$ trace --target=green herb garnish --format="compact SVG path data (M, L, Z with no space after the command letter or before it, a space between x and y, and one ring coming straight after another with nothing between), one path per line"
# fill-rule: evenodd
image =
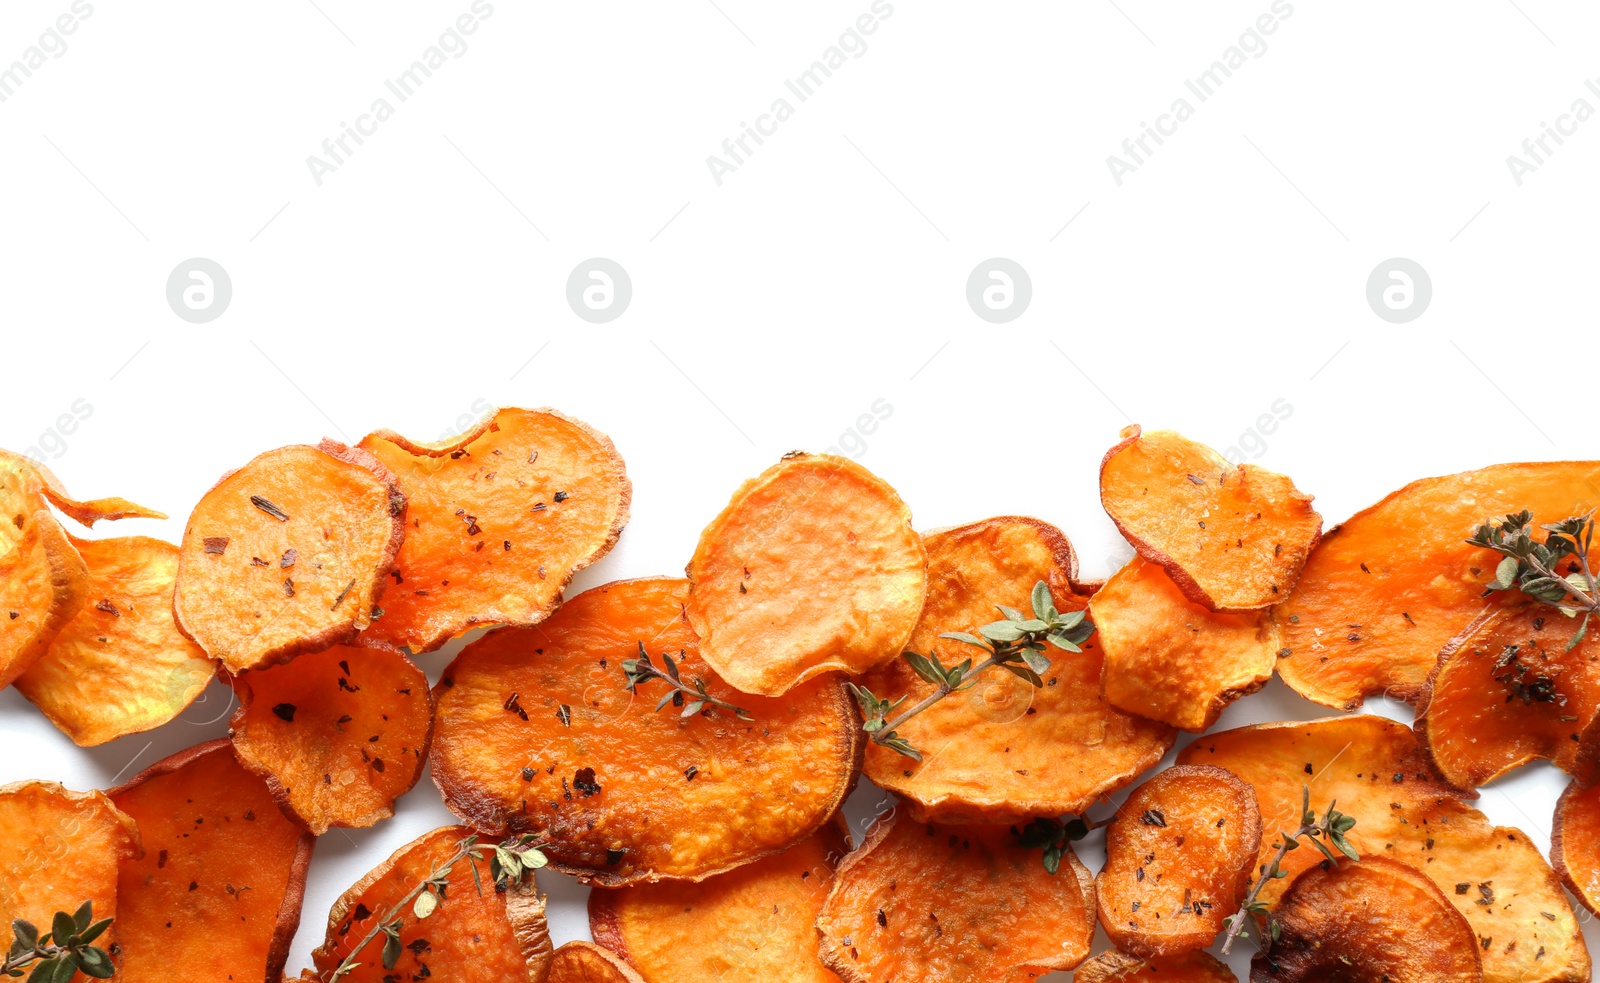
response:
M655 710L659 711L669 703L682 708L680 719L686 719L710 708L721 708L735 714L739 719L752 720L752 716L745 710L733 704L710 695L703 678L695 676L691 684L683 683L678 664L670 654L663 653L664 671L656 667L641 640L638 644L639 658L623 660L622 670L626 678L626 688L633 693L641 683L659 680L671 688L657 702Z
M1590 559L1594 529L1593 512L1538 527L1548 535L1540 543L1532 530L1533 512L1525 510L1506 515L1500 523L1484 523L1467 543L1490 549L1504 556L1485 590L1486 594L1514 589L1541 603L1554 608L1570 618L1581 618L1578 628L1565 647L1568 652L1585 638L1590 619L1600 608L1600 596Z
M1333 801L1321 819L1310 809L1310 788L1303 785L1302 826L1293 832L1284 831L1272 860L1261 868L1261 875L1252 887L1238 912L1228 918L1221 953L1227 956L1235 939L1245 932L1245 922L1251 916L1261 916L1267 919L1268 945L1279 937L1280 927L1270 916L1268 906L1259 900L1259 893L1268 882L1289 876L1280 867L1287 853L1299 847L1302 838L1323 854L1327 861L1337 866L1338 859L1333 850L1353 861L1359 861L1359 854L1344 836L1356 825L1356 818L1338 812Z
M29 922L19 919L13 922L14 941L0 967L0 972L9 977L22 978L26 967L33 966L28 975L30 983L69 983L80 971L91 978L110 979L114 972L110 955L105 950L91 944L112 924L113 919L93 920L92 902L85 901L74 913L56 912L49 931L43 934Z

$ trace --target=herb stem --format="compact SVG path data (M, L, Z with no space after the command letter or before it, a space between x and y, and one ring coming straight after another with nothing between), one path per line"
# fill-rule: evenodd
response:
M1229 926L1220 952L1224 957L1230 953L1233 942L1243 931L1248 911L1256 905L1258 897L1264 887L1273 877L1273 873L1279 870L1282 862L1291 848L1291 842L1303 836L1313 835L1313 831L1321 830L1319 825L1301 827L1284 838L1271 862L1261 868L1261 873L1242 904L1240 911L1229 919Z
M470 856L478 837L468 836L459 841L455 853L447 860L433 869L426 878L404 896L380 919L374 922L373 926L333 972L331 979L336 981L358 968L356 957L383 932L385 926L400 918L408 907L437 879L448 876L455 863Z
M959 689L965 689L965 686L953 688L941 682L932 693L891 720L887 721L882 729L873 734L872 738L875 743L882 743L884 738L892 737L895 729ZM993 656L975 665L967 674L969 679L998 664L1002 661L999 657Z

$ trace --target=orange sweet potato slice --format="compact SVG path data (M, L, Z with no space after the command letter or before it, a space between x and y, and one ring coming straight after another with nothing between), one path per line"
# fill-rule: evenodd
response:
M1002 826L934 826L892 817L879 821L861 845L840 864L818 920L822 960L848 983L967 983L1020 983L1056 969L1073 969L1089 955L1094 929L1093 877L1069 848L1056 875L1045 871L1038 851L1022 848L1012 830Z
M1591 744L1584 736L1600 709L1600 639L1591 631L1575 649L1566 649L1573 628L1557 612L1541 605L1527 604L1488 612L1459 637L1446 644L1420 704L1415 725L1419 741L1438 774L1466 793L1531 760L1545 758L1586 782L1600 776Z
M87 567L63 528L48 509L40 477L22 458L0 451L0 628L0 690L7 686L42 657L52 640L72 619L85 602L89 588Z
M232 681L240 703L231 720L231 737L241 763L264 779L284 811L319 836L334 827L367 827L393 815L395 801L417 784L431 744L433 703L425 674L399 651L340 645L322 652L299 656L292 664L244 673Z
M1076 969L1073 979L1078 983L1238 983L1231 969L1213 956L1203 951L1192 952L1172 957L1141 958L1110 949Z
M683 980L716 980L734 983L781 980L785 983L839 983L839 978L819 961L816 922L837 865L851 849L843 822L839 820L788 850L694 885L668 883L644 884L614 890L596 889L589 896L590 929L596 942L626 959L647 983L672 983Z
M1306 868L1285 892L1271 918L1280 933L1278 940L1252 959L1251 983L1317 983L1328 980L1405 981L1409 983L1477 983L1485 979L1478 941L1471 926L1431 880L1415 867L1375 856L1359 863L1323 864Z
M1117 711L1099 696L1102 667L1098 636L1093 636L1078 654L1051 649L1052 669L1041 689L1007 672L988 671L969 689L936 703L897 730L925 755L920 763L875 743L868 746L865 774L877 784L908 799L915 818L945 822L1006 823L1034 816L1079 812L1158 762L1176 739L1171 727ZM1027 609L1034 583L1046 581L1059 611L1082 610L1088 603L1075 580L1076 562L1070 542L1057 528L1032 518L1001 517L927 534L928 594L920 619L907 647L919 653L937 652L947 666L967 657L962 645L938 638L942 632L968 631L999 618L995 604ZM917 675L902 658L866 675L861 683L881 698L914 704L934 692L934 686Z
M542 983L551 964L552 950L543 900L539 895L533 871L528 870L497 891L488 858L459 857L459 848L472 830L451 825L431 831L404 846L344 893L330 910L325 941L312 955L321 980L329 980L341 964L353 955L360 966L340 979L343 983L389 983L394 980L435 980L453 983ZM424 882L437 875L447 879L443 896L432 913L419 920L412 902L401 903ZM384 933L368 939L374 928L399 920L400 954L392 970L383 967Z
M570 941L555 951L545 983L646 983L624 960L605 948L582 941Z
M165 514L119 497L112 497L90 500L79 500L70 495L57 477L42 463L24 458L11 452L0 450L0 471L10 465L30 470L39 483L39 491L55 508L84 525L91 527L98 521L138 518L166 519Z
M266 452L224 478L201 499L190 517L181 547L175 605L179 626L232 673L280 663L299 655L349 641L371 623L375 606L404 535L405 500L387 471L368 454L327 441L319 447L297 445Z
M137 823L145 845L143 859L124 859L119 868L119 933L124 962L118 979L124 983L171 983L175 980L279 981L298 922L314 838L280 813L265 783L239 765L226 739L202 743L163 760L108 794Z
M662 879L698 880L780 851L823 827L847 796L858 773L862 739L855 708L837 676L818 677L777 699L739 694L706 665L682 611L689 587L683 580L647 579L608 584L577 595L537 629L501 628L468 645L445 671L436 691L438 705L431 772L448 806L468 824L489 834L539 833L553 866L596 885L615 886ZM629 691L622 663L638 657L642 645L659 668L670 654L686 684L700 678L711 696L748 711L748 720L716 706L655 707L671 691L658 680Z
M1432 772L1410 727L1377 716L1359 715L1255 725L1202 736L1178 754L1179 764L1215 764L1232 772L1255 788L1265 830L1297 829L1305 787L1310 789L1311 807L1321 813L1335 800L1339 811L1358 820L1346 837L1363 858L1385 857L1416 866L1429 876L1470 923L1481 947L1485 979L1493 983L1589 980L1590 960L1577 921L1557 878L1536 847L1520 830L1495 826ZM1288 853L1282 868L1291 875L1322 860L1320 852L1303 848ZM1269 904L1278 900L1286 881L1269 881L1260 897ZM1275 838L1268 836L1256 869L1269 861Z
M1551 857L1552 865L1572 895L1592 913L1600 914L1600 785L1584 788L1574 781L1563 793L1556 806L1551 842Z
M1106 701L1120 710L1191 731L1206 731L1230 703L1263 687L1271 677L1280 647L1279 631L1264 611L1214 612L1189 600L1160 566L1137 557L1111 577L1092 599L1091 616L1105 660L1102 688Z
M129 937L122 922L125 914L118 906L117 865L140 853L140 837L133 821L100 792L74 793L53 782L27 781L0 787L0 913L7 930L15 920L26 920L44 933L49 932L56 912L75 913L84 902L91 903L93 920L116 919L94 944L116 957L118 949Z
M1294 594L1275 610L1288 653L1277 665L1284 682L1308 699L1334 708L1353 709L1368 695L1385 694L1408 702L1419 697L1443 647L1487 609L1516 602L1520 592L1510 591L1484 598L1484 584L1493 578L1499 555L1466 542L1483 522L1528 508L1538 524L1580 515L1600 504L1600 461L1498 465L1480 470L1413 482L1338 526L1313 552Z
M1209 765L1183 765L1167 769L1134 790L1106 831L1107 862L1096 879L1099 919L1114 945L1140 956L1171 956L1208 947L1246 896L1261 848L1262 826L1254 792L1230 772Z
M1294 588L1307 557L1320 536L1321 516L1311 507L1311 497L1300 492L1288 477L1248 464L1232 465L1214 450L1171 431L1144 433L1134 424L1121 432L1122 439L1103 458L1100 475L1101 503L1126 538L1145 559L1162 566L1188 599L1213 610L1251 610L1269 607L1283 600Z
M555 410L501 409L455 440L423 445L386 430L370 434L359 444L398 476L409 501L407 535L395 563L393 582L384 600L385 614L367 632L367 637L421 652L437 649L451 638L481 624L534 625L555 609L573 574L610 552L628 519L632 488L621 459L609 437Z
M96 746L126 735L151 730L175 718L199 696L215 673L215 662L177 628L172 608L179 549L169 543L143 536L72 542L88 568L88 601L53 640L44 656L16 681L16 688L79 746Z
M922 540L912 529L910 511L892 487L846 457L795 453L743 484L726 507L704 530L687 570L692 586L687 611L707 664L740 691L775 697L806 680L831 671L860 673L898 657L916 625L928 579Z

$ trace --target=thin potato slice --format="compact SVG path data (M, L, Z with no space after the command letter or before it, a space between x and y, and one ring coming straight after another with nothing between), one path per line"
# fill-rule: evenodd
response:
M725 983L839 983L839 978L819 961L816 920L831 883L834 869L850 850L848 834L841 819L787 850L694 885L664 883L590 892L589 901L590 929L595 941L626 959L647 983L675 983L686 980L716 980Z
M1472 926L1482 951L1485 979L1493 983L1589 980L1590 960L1576 919L1557 878L1537 849L1520 830L1494 826L1431 771L1413 733L1405 725L1368 714L1301 722L1282 722L1244 727L1200 737L1178 754L1179 764L1212 764L1228 769L1255 788L1265 830L1296 829L1301 815L1303 788L1310 787L1312 809L1325 810L1331 801L1358 823L1346 836L1363 858L1386 857L1416 866L1429 876ZM1291 876L1322 859L1319 851L1303 848L1288 853L1282 868ZM1270 904L1284 891L1284 880L1266 885L1260 897ZM1258 865L1268 863L1272 837L1267 837Z
M912 530L910 511L891 486L847 458L795 452L739 488L724 511L705 528L686 570L692 585L687 611L706 662L739 691L775 697L808 679L833 671L860 673L898 657L917 623L927 585L927 565L921 538Z
M232 673L285 662L297 655L345 643L370 624L392 562L404 536L405 500L388 472L370 455L326 440L318 447L295 445L266 452L224 478L204 496L190 517L181 547L175 606L180 627Z
M874 743L867 746L866 773L875 783L908 799L915 818L944 822L1006 823L1034 816L1079 812L1158 762L1176 739L1171 727L1118 711L1100 698L1101 650L1097 635L1077 654L1051 649L1052 671L1041 689L1007 672L992 671L980 677L974 687L936 703L897 730L925 755L920 763ZM967 657L961 645L938 638L943 631L969 631L999 617L995 604L1027 609L1034 583L1045 581L1060 612L1081 610L1089 603L1075 582L1076 562L1069 540L1055 527L1031 518L1000 517L925 535L929 589L922 615L907 647L921 654L936 650L947 666ZM913 705L935 691L900 658L863 678L862 683L880 697Z
M133 820L116 808L103 792L74 793L53 782L27 781L0 787L0 897L0 923L9 929L13 920L27 920L42 932L49 932L56 912L75 913L84 902L91 902L94 920L117 919L94 944L116 957L118 944L129 939L118 903L117 865L140 854L140 836Z
M545 983L646 983L623 959L604 948L584 941L570 941L555 951Z
M1111 577L1091 601L1091 615L1106 662L1101 684L1106 701L1120 710L1195 732L1207 730L1230 703L1263 687L1271 679L1280 646L1279 632L1265 612L1214 612L1189 600L1160 566L1137 557Z
M16 681L17 689L79 746L96 746L126 735L151 730L175 718L199 696L215 673L216 663L177 628L173 612L174 587L178 563L178 547L146 536L72 542L88 567L88 601L52 642L45 655Z
M1574 650L1565 649L1574 627L1549 607L1528 605L1490 611L1462 635L1445 646L1420 705L1414 726L1424 751L1440 776L1467 793L1520 765L1543 757L1587 783L1598 777L1592 742L1583 738L1600 708L1600 633L1590 632Z
M361 965L340 979L342 983L380 983L431 979L451 983L542 983L553 957L544 904L531 869L496 890L488 858L458 857L460 843L473 832L457 825L435 829L404 846L346 891L331 907L324 944L312 953L320 977L326 981L353 952ZM420 921L406 896L449 864L446 885L436 909ZM399 920L400 954L392 970L384 969L381 956L385 940L382 931L362 945L374 928Z
M367 632L365 637L420 652L436 650L451 638L481 624L534 625L555 609L572 575L610 552L628 519L632 488L622 461L609 437L555 410L501 409L461 436L439 444L420 444L387 430L370 434L359 444L398 476L409 501L407 535L395 562L394 581L384 598L385 614Z
M1096 879L1099 919L1114 944L1137 956L1171 956L1208 947L1246 896L1261 848L1262 826L1254 791L1231 773L1209 765L1181 765L1165 770L1135 790L1106 829L1107 862Z
M1095 930L1093 877L1069 848L1056 875L1043 868L1038 851L1022 848L1012 830L1002 826L934 826L891 817L880 821L840 866L816 924L822 934L821 959L848 983L1020 983L1056 969L1072 969L1088 956Z
M1414 867L1375 856L1359 863L1323 864L1307 868L1293 882L1270 917L1281 933L1278 939L1252 959L1251 983L1320 983L1327 980L1388 981L1395 983L1477 983L1485 979L1478 945L1471 926L1434 883Z
M400 652L352 646L338 646L321 652L298 657L292 664L244 673L232 681L240 705L232 717L230 735L241 763L264 778L283 810L319 836L334 827L366 827L393 816L395 801L412 788L420 777L431 743L433 703L425 674Z
M1332 530L1310 557L1294 594L1273 612L1284 631L1287 654L1277 665L1283 681L1309 700L1341 709L1355 709L1367 695L1382 694L1409 701L1419 698L1444 646L1487 609L1515 601L1515 590L1485 599L1484 584L1493 578L1499 556L1465 542L1483 522L1528 508L1538 524L1583 514L1600 503L1600 461L1498 465L1480 470L1413 482Z
M172 983L179 980L279 981L298 923L314 838L281 814L263 782L239 765L227 740L214 740L190 748L155 764L109 795L138 825L146 848L142 860L124 859L119 869L119 929L123 952L120 983Z
M467 646L445 671L436 691L438 706L432 772L447 805L468 824L491 834L534 832L546 840L551 865L590 883L611 886L658 880L698 880L782 850L824 826L847 796L858 773L862 740L856 709L836 676L818 677L780 698L759 698L737 692L705 664L682 610L689 588L685 581L662 578L611 583L577 595L537 629L499 628ZM658 666L673 657L686 684L701 678L711 696L747 710L750 720L711 706L686 717L675 705L656 711L656 701L670 692L662 682L641 683L637 695L628 691L622 663L639 655L643 645Z
M1212 610L1252 610L1270 607L1286 598L1294 588L1307 557L1321 534L1321 517L1311 506L1312 497L1299 492L1288 477L1248 464L1232 465L1214 450L1171 431L1144 433L1134 424L1120 432L1123 439L1106 454L1100 469L1101 504L1141 557L1162 566L1188 599Z
M1575 781L1564 791L1556 807L1551 842L1551 860L1554 868L1571 893L1591 912L1600 915L1600 785L1584 789Z
M41 658L56 635L71 621L85 602L89 590L87 566L46 504L42 480L22 458L0 451L0 628L0 690L7 686Z
M1104 952L1078 968L1073 977L1075 983L1237 983L1237 978L1229 967L1205 951L1187 953L1173 957L1142 958L1113 950Z

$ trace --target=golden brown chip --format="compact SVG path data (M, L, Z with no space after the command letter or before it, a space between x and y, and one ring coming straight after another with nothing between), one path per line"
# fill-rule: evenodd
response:
M277 980L281 976L299 917L314 838L280 813L264 783L239 765L226 739L202 743L163 760L108 794L137 823L145 845L143 859L124 859L119 870L119 936L124 954L120 983L171 983L178 980Z
M1214 612L1188 599L1160 566L1137 557L1111 577L1092 599L1091 616L1105 660L1102 687L1106 701L1116 708L1193 732L1209 729L1229 703L1262 688L1271 677L1280 647L1278 631L1265 611Z
M570 941L555 951L545 983L644 983L643 979L623 960L605 948L582 941Z
M818 677L779 698L758 698L733 690L705 662L681 610L689 587L683 580L645 579L608 584L577 595L537 629L499 629L468 645L445 671L436 691L438 707L431 773L452 812L485 833L530 832L546 837L551 865L591 883L612 886L665 879L698 880L780 851L823 827L847 796L858 773L862 738L855 709L837 676ZM622 663L639 657L643 646L659 669L670 656L686 686L702 680L710 697L747 710L748 721L712 704L656 707L671 691L661 681L645 682L630 694Z
M1213 610L1249 610L1265 608L1282 601L1294 588L1307 557L1320 536L1321 516L1311 508L1311 497L1299 492L1288 477L1248 464L1232 465L1214 450L1171 431L1142 432L1137 424L1121 431L1122 440L1104 456L1100 474L1101 503L1126 538L1145 559L1162 566L1188 599Z
M847 832L841 820L787 850L694 885L663 883L591 891L588 903L592 936L597 942L625 958L647 983L673 983L684 980L715 980L727 983L762 983L778 979L786 983L839 983L839 978L819 961L816 922L837 865L850 850Z
M1466 919L1448 901L1436 884L1414 867L1375 856L1358 863L1310 866L1296 878L1270 916L1281 934L1275 943L1252 959L1251 983L1318 983L1335 980L1411 983L1477 983L1485 979L1481 964L1478 941Z
M1600 785L1585 789L1575 782L1564 791L1556 807L1551 842L1551 860L1554 868L1571 893L1591 912L1600 914Z
M1228 769L1255 788L1265 830L1292 830L1299 826L1304 788L1310 788L1311 807L1320 813L1336 800L1339 811L1358 820L1346 837L1363 858L1386 857L1416 866L1429 876L1471 925L1482 946L1485 979L1493 983L1589 980L1590 960L1576 919L1557 878L1538 850L1520 830L1495 826L1432 772L1410 727L1373 715L1353 715L1311 721L1262 724L1201 736L1178 755L1179 764L1212 764ZM1303 848L1289 852L1281 868L1292 875L1323 859L1318 851ZM1272 904L1283 891L1284 880L1266 884L1260 898ZM1259 863L1268 863L1272 837L1267 837Z
M352 646L338 646L296 658L291 664L244 673L232 681L240 704L231 721L231 736L241 763L264 778L283 809L318 836L335 827L366 827L394 815L394 802L418 782L431 742L433 702L425 674L400 652Z
M0 627L0 690L7 686L41 658L52 640L72 619L84 603L89 589L87 567L65 531L49 510L44 497L42 480L22 459L0 451Z
M866 773L875 783L908 799L915 818L947 822L1002 823L1034 816L1081 812L1100 797L1129 783L1136 775L1159 762L1176 737L1171 727L1117 711L1100 697L1101 651L1098 637L1091 637L1080 655L1051 649L1052 671L1041 689L1005 671L989 671L971 688L936 703L897 730L925 755L920 763L875 743L867 746ZM965 646L938 638L942 632L971 630L998 618L997 603L1026 610L1034 584L1045 581L1060 612L1081 610L1089 603L1075 584L1076 561L1069 540L1055 527L1031 518L1001 517L927 534L928 592L922 615L907 647L919 653L937 652L947 667L967 657ZM864 676L862 684L880 698L914 704L934 692L934 685L919 677L902 658Z
M543 983L553 955L543 904L531 869L508 881L504 890L495 888L489 859L461 856L461 846L472 831L462 826L437 828L402 847L343 894L330 910L325 941L312 955L320 976L326 981L346 959L354 955L360 966L341 978L341 983L391 983L395 980L434 980L451 983ZM420 920L410 896L424 881L445 877L446 887L432 912ZM380 927L399 920L399 953L392 969L385 969L381 958L386 939Z
M0 470L13 466L30 470L39 482L41 494L60 511L86 526L92 527L98 521L131 518L166 519L167 515L118 497L112 497L84 501L73 498L46 465L0 449Z
M1173 957L1157 957L1146 959L1113 950L1104 952L1078 968L1073 977L1075 983L1237 983L1237 978L1227 966L1205 951L1192 952Z
M1488 608L1516 602L1516 591L1485 599L1484 586L1493 579L1499 555L1466 542L1481 523L1528 508L1539 524L1584 514L1600 502L1600 461L1499 465L1481 470L1413 482L1332 530L1310 557L1294 594L1274 611L1289 653L1277 666L1285 682L1310 701L1351 710L1368 695L1382 694L1409 701L1419 697L1443 647Z
M632 488L622 461L609 437L555 410L501 409L462 436L439 444L418 444L388 430L371 433L359 444L397 475L408 498L408 524L384 604L385 613L366 633L366 637L424 652L439 648L452 637L481 624L534 625L555 609L572 575L610 552L628 519Z
M687 611L707 664L740 691L776 697L809 678L835 670L858 674L899 656L917 622L927 584L927 565L920 537L912 530L910 511L891 486L848 458L795 452L739 488L724 511L705 528L686 571L692 584Z
M1262 826L1254 792L1230 772L1207 765L1181 765L1165 770L1133 791L1106 830L1107 862L1096 879L1099 919L1114 944L1138 956L1170 956L1208 947L1245 898L1261 848Z
M148 537L130 537L72 542L88 567L88 602L53 640L44 656L16 681L17 689L79 746L96 746L129 734L151 730L175 718L199 696L215 673L216 663L178 629L173 614L174 585L178 563L178 547Z
M180 627L231 672L267 666L348 641L371 623L375 607L404 534L405 500L389 473L368 454L326 440L320 447L295 445L267 452L225 477L203 497L190 516L181 547L175 606Z
M891 817L881 820L840 866L816 924L822 934L821 957L847 983L966 983L1020 983L1054 969L1073 969L1089 955L1095 925L1093 877L1069 848L1056 875L1044 870L1039 850L1022 848L1012 830L1002 826L934 826Z

